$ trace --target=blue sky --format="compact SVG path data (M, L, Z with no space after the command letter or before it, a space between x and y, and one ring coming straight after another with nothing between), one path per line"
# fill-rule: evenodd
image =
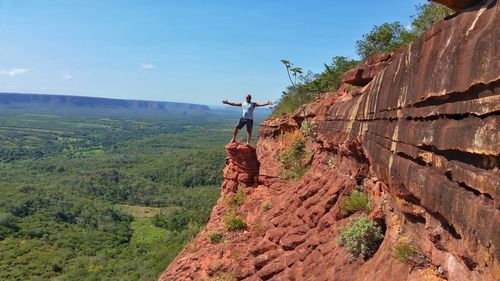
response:
M394 21L409 25L416 4L426 2L422 0L346 1L318 0L263 0L245 1L241 0L205 1L180 0L176 1L82 0L78 1L56 0L0 0L0 92L27 92L170 101L218 104L222 99L239 100L250 91L256 101L277 100L288 81L280 59L287 58L305 70L322 71L323 63L330 62L333 56L340 55L355 58L355 41L377 24Z

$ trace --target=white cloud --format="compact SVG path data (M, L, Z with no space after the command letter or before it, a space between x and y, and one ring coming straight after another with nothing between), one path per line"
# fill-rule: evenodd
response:
M141 63L141 67L144 69L150 70L151 69L155 68L155 66L153 64L149 63Z
M73 76L71 75L66 73L66 74L63 75L63 79L68 80L72 80L73 78Z
M5 75L12 77L22 74L28 71L27 69L17 68L13 68L9 70L3 70L5 69L0 70L0 74Z

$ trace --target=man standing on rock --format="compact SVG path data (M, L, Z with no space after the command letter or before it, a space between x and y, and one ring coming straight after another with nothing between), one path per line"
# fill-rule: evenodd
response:
M241 107L243 111L242 117L239 120L239 121L235 127L233 133L233 137L231 142L235 142L239 131L241 129L246 125L247 131L247 145L250 145L251 141L251 137L253 124L253 112L256 107L261 107L269 105L273 105L271 101L262 104L251 102L251 96L250 94L246 96L246 102L240 103L235 103L224 100L222 103L227 105Z

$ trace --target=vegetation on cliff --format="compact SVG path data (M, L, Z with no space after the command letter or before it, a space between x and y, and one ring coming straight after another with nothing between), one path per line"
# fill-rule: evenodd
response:
M292 179L297 180L301 178L303 174L307 171L307 166L303 162L307 154L306 149L306 139L300 134L295 135L291 135L292 139L290 145L280 152L278 158L281 163L283 167L282 171L281 176L286 179Z
M343 73L359 64L359 61L340 56L335 56L329 64L324 64L325 70L319 74L316 74L310 71L303 75L298 76L295 91L293 86L288 87L282 94L279 101L273 109L272 117L277 117L286 115L291 113L298 109L301 105L311 101L319 94L336 90L341 85Z
M341 56L335 56L330 64L325 64L325 70L317 75L310 71L303 75L299 73L296 84L289 87L285 90L276 105L271 116L273 118L290 114L297 110L301 105L310 102L321 93L329 92L337 90L340 86L342 82L342 75L348 70L354 67L371 56L380 53L387 52L391 52L412 42L425 31L434 23L452 14L454 12L445 6L435 3L427 3L416 6L416 14L413 18L410 28L406 28L401 22L384 23L380 25L374 26L372 30L356 42L356 50L361 60L351 59Z
M420 249L413 243L409 242L407 239L403 239L393 247L393 252L396 258L400 261L409 265L413 267L421 267L428 263L426 256L422 254Z
M244 202L246 197L244 188L240 187L235 193L225 198L226 206L225 210L226 214L224 218L225 228L230 231L235 231L247 228L246 220L237 212L238 207L240 207Z
M384 237L381 227L374 221L368 218L365 213L360 216L352 219L351 219L346 226L339 229L340 235L338 239L339 245L344 246L346 250L350 255L351 259L355 259L359 257L366 259L375 253Z
M358 190L354 190L349 196L340 203L340 209L346 214L350 214L354 213L358 211L362 211L366 213L370 212L372 208L371 203L371 198L368 196L363 192Z

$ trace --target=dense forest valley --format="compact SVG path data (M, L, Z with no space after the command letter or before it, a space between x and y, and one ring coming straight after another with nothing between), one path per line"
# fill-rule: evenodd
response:
M191 238L202 229L218 196L225 156L224 145L230 138L232 127L240 112L218 110L185 112L112 110L106 109L65 108L37 109L2 108L0 112L0 280L155 280Z

